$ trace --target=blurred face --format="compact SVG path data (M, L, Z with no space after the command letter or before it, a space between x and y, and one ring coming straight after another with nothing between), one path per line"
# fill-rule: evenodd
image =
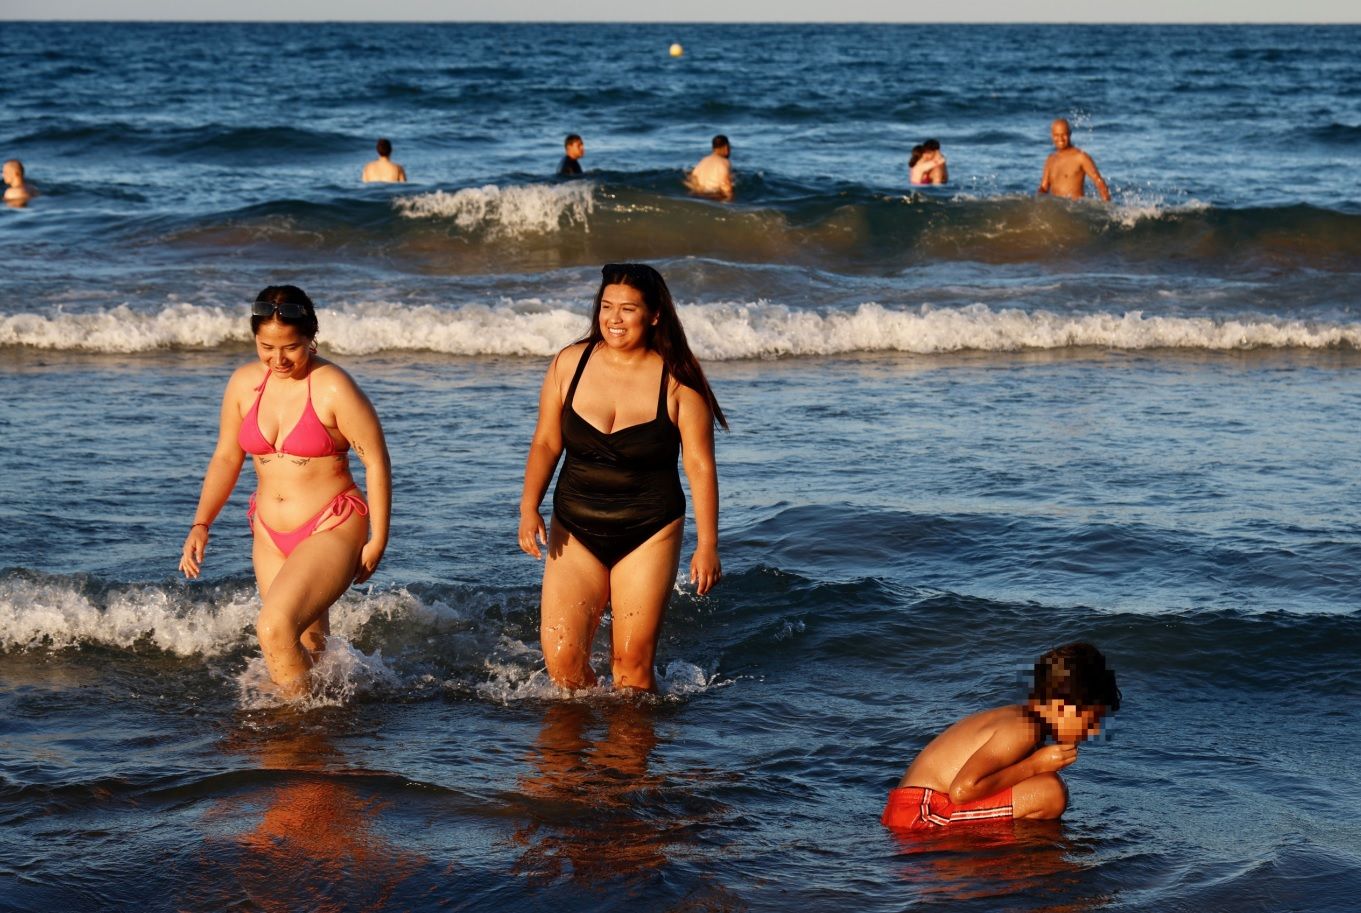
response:
M18 170L12 162L6 162L3 167L3 181L10 186L16 186L19 182L19 175Z
M1051 139L1055 148L1060 151L1069 147L1070 143L1070 129L1068 124L1063 121L1056 121L1051 127Z
M566 150L568 156L574 159L580 159L584 154L584 141L575 141L567 145Z
M298 378L304 375L311 356L311 340L293 327L273 319L261 325L255 337L258 358L277 376Z
M1057 741L1067 744L1075 744L1099 734L1101 730L1101 722L1106 712L1106 707L1082 708L1054 700L1050 705L1053 712L1052 721Z
M657 318L647 307L642 293L633 287L620 284L606 285L602 295L599 319L599 326L605 342L611 348L623 350L646 347L648 329L656 324Z

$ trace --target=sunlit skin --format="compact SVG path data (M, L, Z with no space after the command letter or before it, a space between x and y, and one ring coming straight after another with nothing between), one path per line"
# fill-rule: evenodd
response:
M910 182L915 185L937 185L946 183L948 179L948 166L944 154L938 150L927 150L910 170Z
M296 328L274 319L262 324L255 338L257 361L239 367L228 382L220 413L218 442L206 472L195 520L183 546L180 568L190 579L200 576L211 525L231 495L246 457L237 438L243 420L254 404L262 379L261 365L270 373L256 418L265 440L282 443L301 420L307 403L309 376L313 409L338 451L337 455L311 458L277 452L252 457L258 483L252 558L263 605L256 627L269 675L284 697L295 697L307 692L307 674L329 631L328 609L351 584L367 580L376 569L386 548L390 510L390 462L380 424L371 404L344 370L315 354L312 342ZM284 532L301 526L338 495L355 484L344 451L351 446L366 468L368 516L328 517L286 558L259 523Z
M730 145L716 148L696 165L686 178L686 186L695 193L723 200L732 200L733 194L732 172L730 161L731 149Z
M589 662L591 644L607 604L612 608L612 674L615 687L652 691L656 687L654 667L657 637L679 565L683 518L666 526L609 569L556 522L547 530L538 509L563 449L561 425L567 390L586 344L578 344L562 351L548 370L541 392L539 418L527 463L518 536L521 549L536 558L546 557L542 596L541 635L547 671L555 683L572 689L597 683ZM608 285L603 289L599 320L604 342L592 356L578 386L572 407L585 421L606 433L652 421L656 414L662 357L647 345L648 329L658 322L638 290L626 285ZM717 547L717 478L713 455L713 416L703 395L671 380L666 407L681 436L682 461L691 490L698 539L689 574L698 594L706 594L722 577Z
M26 181L23 166L17 159L12 159L5 162L1 172L6 188L3 199L5 203L16 208L23 208L36 193L32 187Z
M1090 178L1104 202L1111 199L1107 186L1089 155L1071 144L1071 127L1065 119L1057 119L1051 125L1051 140L1056 150L1047 159L1038 192L1075 199L1085 196L1085 181Z
M565 145L565 152L568 157L574 160L579 160L583 157L585 152L584 141L578 140Z
M384 183L407 182L407 176L403 166L391 160L389 155L379 155L379 157L365 165L362 174L362 182L367 183Z
M1067 805L1067 790L1057 773L1077 760L1078 743L1098 733L1107 708L1079 708L1055 699L1045 703L1032 701L1026 706L1048 724L1058 740L1053 744L1044 744L1045 736L1032 718L1018 704L984 711L957 722L929 743L909 766L898 785L926 787L947 794L956 805L984 799L1011 787L1014 818L1045 819L1060 818Z

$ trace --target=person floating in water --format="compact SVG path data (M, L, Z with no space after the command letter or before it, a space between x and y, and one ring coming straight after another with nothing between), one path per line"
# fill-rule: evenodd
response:
M695 193L730 201L733 196L733 184L730 160L731 148L727 136L719 134L712 138L712 152L698 163L686 177L686 186Z
M407 182L407 177L404 168L399 164L391 161L392 147L391 142L386 138L381 138L376 142L377 159L366 164L363 170L362 177L363 182Z
M948 171L946 159L941 150L939 140L929 139L923 143L913 147L909 163L911 185L938 185L948 182Z
M566 136L564 143L565 154L561 160L556 173L560 177L572 177L579 176L584 172L579 161L584 155L584 143L580 135L574 133Z
M1038 192L1076 199L1085 196L1085 179L1090 178L1104 202L1111 199L1109 191L1092 158L1085 152L1071 144L1071 127L1066 119L1056 119L1051 126L1051 137L1055 150L1047 159Z
M3 198L6 204L16 208L20 208L26 205L32 197L36 195L36 190L26 182L24 167L21 161L17 159L10 159L3 164L3 181L7 185Z
M1060 818L1067 806L1067 790L1057 772L1077 760L1077 743L1100 732L1102 718L1120 708L1121 696L1113 671L1107 669L1105 658L1092 644L1076 642L1050 650L1035 663L1033 684L1027 703L982 711L955 723L929 743L907 769L897 788L891 790L881 821L889 828L923 831L985 821Z

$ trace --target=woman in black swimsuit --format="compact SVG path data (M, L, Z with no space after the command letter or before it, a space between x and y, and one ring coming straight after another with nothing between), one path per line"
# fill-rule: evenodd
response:
M556 684L574 689L595 684L589 649L607 603L612 607L612 674L614 687L655 691L654 660L662 616L678 570L685 506L676 465L680 452L694 500L698 542L689 573L698 594L706 594L722 576L717 549L717 480L713 452L713 425L728 426L700 367L689 348L665 282L655 269L641 264L605 265L588 335L553 358L541 390L538 422L526 465L518 540L523 551L541 559L541 544L548 545L542 590L541 637L548 673ZM555 491L551 534L547 538L539 507L564 448L567 454Z

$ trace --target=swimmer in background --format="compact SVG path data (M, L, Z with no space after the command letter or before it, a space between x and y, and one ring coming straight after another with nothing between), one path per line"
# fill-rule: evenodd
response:
M399 164L391 161L392 146L390 141L386 138L380 138L375 145L379 158L365 165L362 174L362 181L366 183L375 182L407 182L407 177L404 168Z
M1033 683L1027 702L978 712L954 724L928 744L906 770L897 787L891 791L881 822L889 828L917 831L931 831L973 823L1019 819L1058 819L1067 808L1067 789L1057 772L1076 761L1079 742L1100 732L1102 718L1120 708L1121 696L1113 671L1107 668L1104 656L1092 644L1076 642L1047 651L1035 664Z
M916 186L945 184L948 180L948 171L946 158L940 150L940 142L935 139L929 139L920 145L913 147L912 154L909 160L910 178L911 184Z
M733 185L730 161L731 149L728 138L721 134L713 137L711 154L702 159L687 175L685 183L692 192L728 201L733 198Z
M26 205L33 196L37 195L36 190L30 185L26 183L24 167L21 161L17 159L10 159L3 164L3 181L7 185L3 198L5 203L15 208L21 208Z
M557 177L573 177L582 175L583 171L579 161L584 155L584 143L581 137L574 133L566 136L564 143L565 154L561 160L556 173Z
M1038 192L1075 199L1085 197L1085 178L1091 179L1103 201L1109 202L1111 198L1107 186L1090 156L1070 143L1071 129L1067 119L1056 119L1051 125L1051 137L1055 150L1047 159Z

